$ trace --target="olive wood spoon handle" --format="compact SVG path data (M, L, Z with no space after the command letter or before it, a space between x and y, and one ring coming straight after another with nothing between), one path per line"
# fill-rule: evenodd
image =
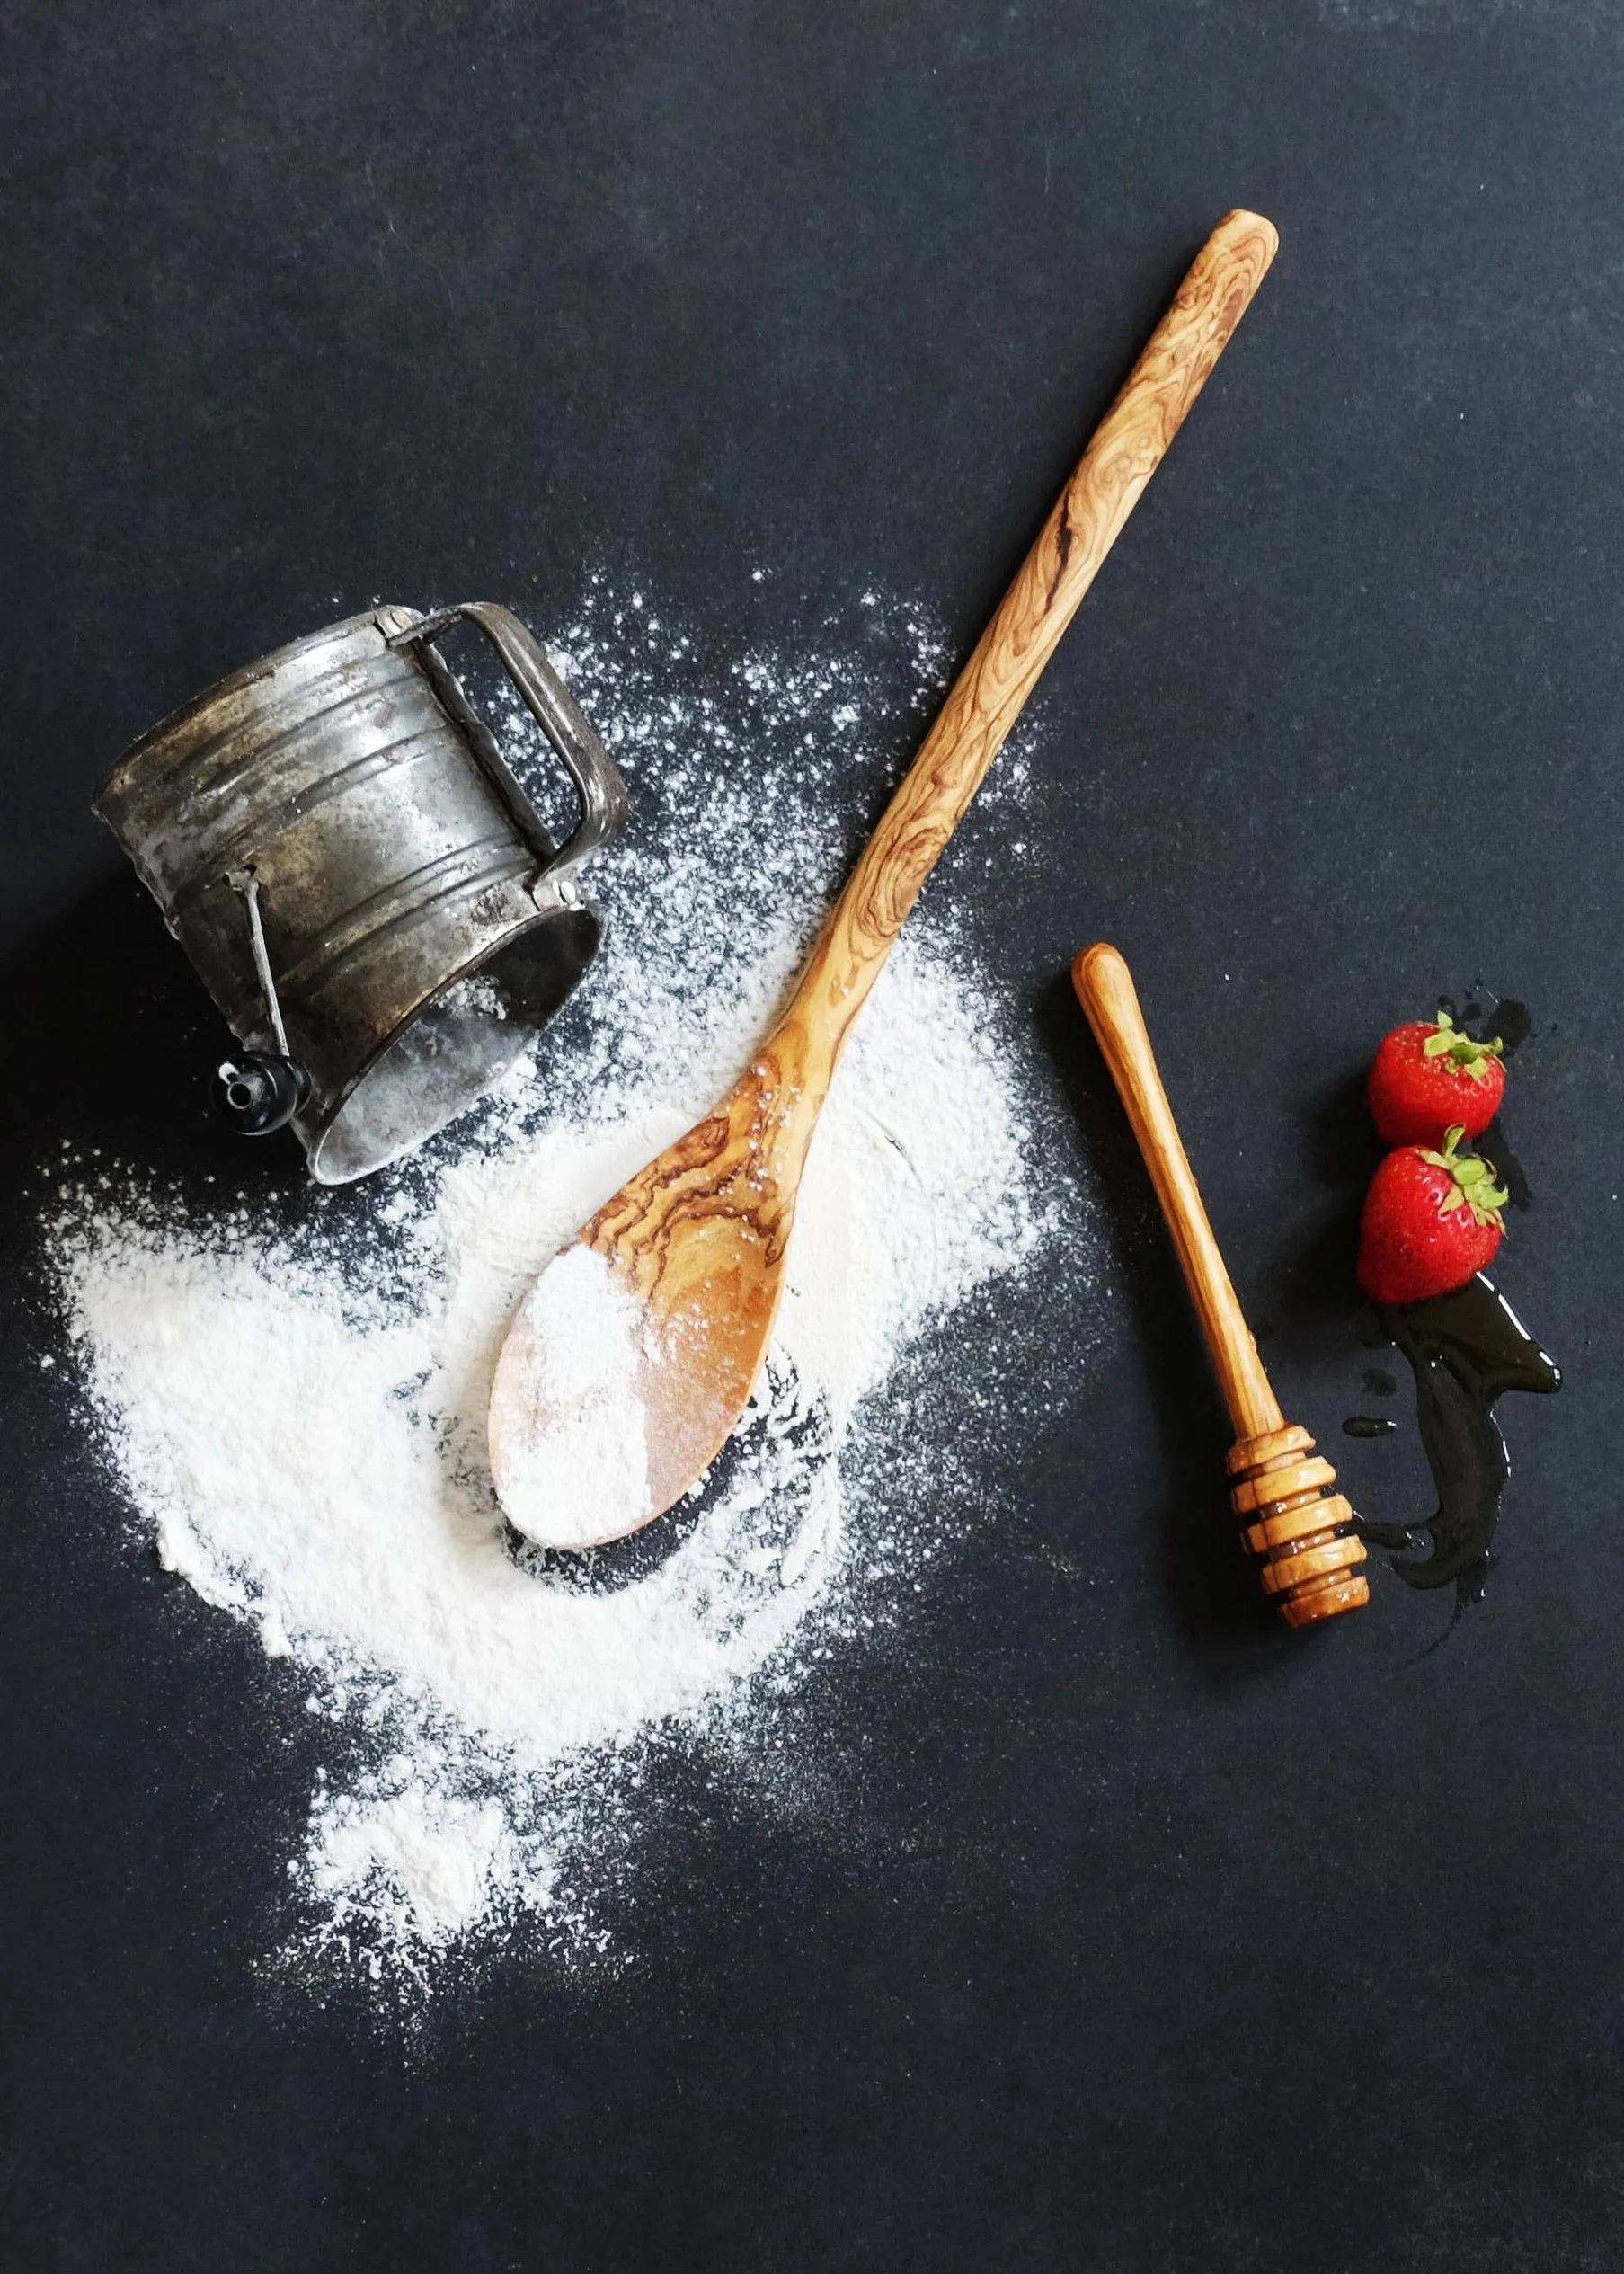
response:
M496 1363L489 1420L493 1476L502 1504L519 1528L553 1546L589 1547L637 1527L673 1505L704 1475L743 1412L765 1356L782 1290L784 1258L806 1152L843 1044L907 914L1095 576L1248 305L1277 248L1274 228L1259 216L1236 211L1213 231L1086 451L834 906L777 1026L714 1111L612 1195L579 1235L641 1306L635 1365L647 1484L643 1506L600 1512L563 1510L548 1451L549 1285L545 1271L517 1315Z
M799 986L789 1014L809 1021L830 1053L829 1071L909 912L1121 531L1246 311L1277 250L1278 234L1265 218L1238 209L1215 227L1100 425L971 657L842 893Z
M1286 1424L1228 1273L1170 1108L1128 964L1115 948L1102 942L1081 952L1071 965L1074 985L1118 1090L1162 1208L1238 1438L1229 1456L1232 1500L1248 1551L1261 1559L1261 1583L1291 1625L1312 1625L1368 1602L1368 1582L1356 1567L1367 1558L1347 1500L1332 1493L1336 1470L1314 1452L1314 1441L1306 1430Z

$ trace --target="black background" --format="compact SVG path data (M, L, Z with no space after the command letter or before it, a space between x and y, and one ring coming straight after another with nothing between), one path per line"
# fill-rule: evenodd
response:
M16 0L3 29L4 1791L1 2259L20 2269L1600 2269L1623 2264L1624 1666L1616 1434L1620 549L1624 546L1624 27L1609 6L1514 0ZM161 711L263 649L375 598L499 597L544 628L558 621L586 564L641 577L708 623L771 568L753 626L784 644L869 583L918 598L967 645L1205 230L1231 204L1268 213L1282 232L1275 270L1053 666L1033 767L1052 785L1039 849L977 919L1001 981L1037 1022L1076 1115L1076 1173L1095 1181L1120 1294L1102 1348L1007 1487L1016 1513L917 1599L903 1648L829 1670L829 1727L848 1732L860 1827L764 1820L724 1788L696 1789L644 1868L638 1966L620 1981L565 1976L519 1952L440 1999L412 2036L267 1985L278 1860L296 1843L317 1753L297 1686L129 1542L68 1400L39 1368L31 1166L63 1133L150 1154L215 1143L196 1105L209 1026L196 988L85 803L111 756ZM1372 1513L1423 1512L1414 1444L1356 1446L1336 1429L1363 1399L1346 1295L1348 1212L1365 1172L1351 1083L1377 1035L1442 992L1520 997L1535 1032L1513 1069L1508 1126L1537 1204L1514 1217L1500 1276L1569 1376L1507 1415L1516 1466L1488 1602L1429 1656L1449 1607L1377 1575L1373 1605L1338 1630L1277 1635L1255 1607L1221 1503L1222 1423L1097 1061L1057 976L1085 938L1109 936L1132 958L1170 1087L1288 1411L1315 1428Z

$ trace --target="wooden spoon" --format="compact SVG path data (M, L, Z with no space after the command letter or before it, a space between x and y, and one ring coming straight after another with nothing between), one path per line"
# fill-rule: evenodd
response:
M1213 231L1080 461L832 910L786 1011L733 1088L706 1119L635 1176L578 1235L643 1307L635 1359L646 1437L647 1504L604 1528L604 1512L579 1509L580 1539L564 1537L561 1508L546 1510L548 1544L586 1547L619 1535L670 1508L702 1478L743 1412L766 1354L783 1287L785 1252L807 1150L843 1044L902 923L1096 574L1248 305L1277 248L1276 231L1261 216L1237 210ZM498 1494L521 1529L537 1530L528 1500L546 1460L546 1272L514 1319L495 1369L489 1417L491 1462Z

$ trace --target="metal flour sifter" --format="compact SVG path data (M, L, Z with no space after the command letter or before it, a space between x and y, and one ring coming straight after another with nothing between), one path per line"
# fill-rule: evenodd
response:
M473 601L431 614L383 605L303 638L221 680L146 733L116 761L94 800L242 1045L219 1069L216 1097L226 1118L248 1135L292 1125L321 1184L359 1179L410 1151L478 1098L569 997L598 951L603 919L578 891L582 863L624 826L627 801L619 774L532 635L505 607ZM572 781L581 808L574 832L556 846L434 642L464 621L483 633Z

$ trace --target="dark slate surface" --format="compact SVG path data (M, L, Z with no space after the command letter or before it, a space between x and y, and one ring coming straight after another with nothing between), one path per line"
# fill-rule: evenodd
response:
M1620 547L1624 547L1621 25L1614 9L1538 0L18 0L7 13L0 138L5 628L0 2254L9 2266L181 2274L181 2270L1596 2270L1620 2264L1624 1660L1614 1413L1618 1319ZM620 1985L575 1986L520 1959L451 1997L410 2045L338 2003L287 1998L256 1969L276 1928L274 1871L302 1820L315 1742L293 1685L122 1533L69 1406L40 1387L24 1173L64 1132L152 1154L176 1115L196 1136L199 1059L213 1030L191 979L85 812L93 779L123 740L217 673L376 594L491 593L546 627L592 559L642 577L706 620L769 563L760 622L789 641L865 582L918 596L967 644L1205 228L1243 201L1280 226L1284 249L1252 315L1055 664L1032 746L1045 825L1038 855L981 912L989 950L1059 1068L1125 1292L1102 1357L1015 1476L1018 1515L930 1577L902 1659L833 1665L829 1728L865 1745L861 1840L764 1820L697 1788L646 1861L638 1914L643 1964ZM1382 1579L1371 1610L1303 1647L1271 1632L1229 1556L1218 1469L1225 1440L1098 1064L1057 979L1076 946L1105 933L1129 951L1153 1012L1167 1077L1289 1408L1375 1509L1420 1498L1413 1443L1355 1445L1336 1431L1363 1399L1344 1280L1348 1213L1365 1170L1347 1087L1376 1035L1442 991L1518 997L1531 1008L1508 1133L1537 1195L1515 1221L1503 1276L1523 1314L1567 1364L1563 1396L1510 1415L1516 1468L1489 1602L1433 1653L1448 1607Z

